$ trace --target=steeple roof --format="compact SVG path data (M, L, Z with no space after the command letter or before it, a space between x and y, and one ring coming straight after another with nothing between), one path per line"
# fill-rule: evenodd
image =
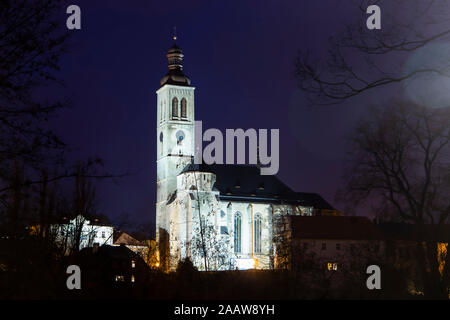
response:
M184 56L181 48L176 43L177 38L175 34L173 37L174 42L172 46L169 48L166 56L168 60L168 67L169 71L160 81L161 87L167 84L173 85L184 86L190 86L191 81L183 72L182 60Z

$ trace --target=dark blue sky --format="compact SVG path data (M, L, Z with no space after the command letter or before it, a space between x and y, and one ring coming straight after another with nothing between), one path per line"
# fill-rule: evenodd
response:
M337 106L319 107L307 107L303 93L298 90L293 76L295 56L299 49L308 49L317 57L326 54L328 37L342 29L344 22L360 18L348 1L150 1L109 1L71 1L81 7L82 14L82 30L74 32L69 51L62 60L60 76L65 82L65 88L52 89L52 93L68 97L72 100L72 107L63 111L55 122L57 132L75 149L73 157L81 159L94 155L104 158L107 170L118 172L130 171L139 173L122 179L118 186L107 180L99 184L100 208L104 213L113 218L127 212L135 223L153 222L155 213L156 157L156 91L159 87L159 80L167 71L166 51L172 45L171 34L173 27L177 26L178 44L184 51L184 70L196 88L196 120L203 120L203 128L280 128L280 178L296 191L317 192L339 209L341 205L334 201L335 192L340 185L345 147L345 136L373 99L366 95Z

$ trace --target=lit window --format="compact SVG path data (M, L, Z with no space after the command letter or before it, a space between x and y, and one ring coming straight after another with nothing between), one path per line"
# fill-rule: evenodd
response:
M135 282L135 278L134 275L131 275L131 282L135 283L133 282Z
M132 268L135 268L135 261L133 260L132 259L131 264Z
M238 211L235 215L234 222L234 252L236 253L240 253L241 251L241 215Z
M339 264L330 262L328 263L327 264L327 269L330 271L336 271L338 267L338 265Z
M117 282L121 281L119 282L123 282L125 279L124 280L124 276L121 275L116 275L115 277L115 281Z

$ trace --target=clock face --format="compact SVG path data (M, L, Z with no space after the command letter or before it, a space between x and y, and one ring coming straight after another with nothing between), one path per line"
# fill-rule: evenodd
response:
M163 133L161 132L159 136L160 143L161 142L163 142Z
M184 140L185 136L185 134L182 130L178 130L176 133L176 138L178 143L180 143Z

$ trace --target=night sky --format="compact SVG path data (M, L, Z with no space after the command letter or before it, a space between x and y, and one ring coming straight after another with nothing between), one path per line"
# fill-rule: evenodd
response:
M108 180L99 183L100 209L113 220L123 213L128 213L135 224L154 222L155 217L156 175L156 91L159 87L159 80L167 71L166 51L170 46L173 27L177 27L178 43L184 54L184 70L196 88L195 120L203 120L203 128L253 128L280 129L280 163L279 178L296 191L319 193L339 210L343 206L334 200L336 190L340 187L347 137L354 123L364 114L367 106L378 101L374 94L364 95L337 106L309 107L303 93L297 89L294 74L295 57L299 49L307 49L317 57L326 54L329 36L343 28L343 23L360 18L348 1L157 1L76 1L69 3L80 6L82 14L82 30L75 31L70 43L69 52L62 58L59 76L66 85L49 89L52 94L70 98L73 104L52 121L56 130L73 149L73 159L83 159L95 155L104 159L106 170L118 173L128 171L136 173L123 179L117 185ZM62 19L68 17L63 10Z

